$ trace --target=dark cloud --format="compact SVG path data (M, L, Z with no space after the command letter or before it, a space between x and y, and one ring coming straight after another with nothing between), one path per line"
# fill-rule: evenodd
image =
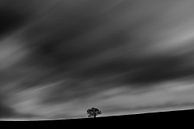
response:
M0 3L0 20L1 18L0 25L0 37L4 37L9 35L16 31L16 30L20 29L25 26L25 25L33 20L33 17L37 15L36 11L41 10L35 7L37 3L34 0L34 2L27 0L28 1L20 0L17 1L13 0L2 0ZM40 4L42 3L40 2L38 3ZM41 13L40 11L38 12Z
M135 84L134 83L144 87L148 84L152 84L165 81L182 78L193 75L193 70L184 66L185 59L185 55L178 56L168 53L158 54L152 54L147 57L140 54L145 52L146 48L155 44L154 38L155 34L151 37L143 38L142 30L147 29L148 26L156 21L158 16L151 14L138 19L134 22L127 24L126 28L120 28L120 22L116 23L110 23L112 22L105 18L108 16L99 13L101 8L93 11L89 6L83 5L83 8L77 9L63 9L57 8L35 24L25 32L24 36L28 43L27 45L32 52L31 57L27 62L34 62L32 65L52 71L51 74L45 76L48 78L59 75L59 79L66 78L74 78L74 81L78 81L78 86L83 87L79 79L85 80L98 78L103 80L110 76L121 75L121 76L107 83ZM111 52L112 54L107 55L106 53ZM99 54L104 56L98 58ZM100 27L101 33L98 33ZM109 24L112 24L108 29ZM92 32L94 35L90 36ZM150 51L152 51L151 47Z
M21 12L14 11L13 9L13 11L6 8L7 9L2 9L1 7L0 12L0 19L1 17L0 26L1 26L0 29L0 35L4 35L5 33L9 33L11 31L15 30L17 28L22 27L20 26L24 23L25 19L25 16L21 16L23 15L19 13Z

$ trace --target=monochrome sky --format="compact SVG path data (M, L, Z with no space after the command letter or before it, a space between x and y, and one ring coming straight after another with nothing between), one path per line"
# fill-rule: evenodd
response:
M102 110L103 115L124 114L135 112L159 110L166 108L174 109L178 107L183 107L187 105L192 105L193 92L194 62L194 12L194 0L128 0L33 0L0 0L0 85L0 118L32 118L39 119L71 118L86 117L85 111L91 107L98 107Z

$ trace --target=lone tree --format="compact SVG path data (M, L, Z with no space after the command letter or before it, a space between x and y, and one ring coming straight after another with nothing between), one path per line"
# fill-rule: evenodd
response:
M88 117L91 117L96 118L97 114L98 115L103 113L98 109L93 107L92 108L87 110Z

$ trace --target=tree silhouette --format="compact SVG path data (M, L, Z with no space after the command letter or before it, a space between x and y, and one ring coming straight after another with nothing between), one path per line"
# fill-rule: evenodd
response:
M92 107L92 108L87 110L88 117L91 117L96 118L96 116L102 113L99 109Z

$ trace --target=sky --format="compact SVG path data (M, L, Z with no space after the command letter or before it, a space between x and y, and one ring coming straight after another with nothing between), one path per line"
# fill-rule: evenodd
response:
M22 119L26 120L37 119L67 119L87 117L86 110L92 107L98 107L102 112L101 116L105 116L140 113L147 112L157 112L165 110L176 110L193 108L194 76L194 42L194 7L194 0L118 0L33 0L0 0L0 7L0 50L0 120L13 119L18 120Z

